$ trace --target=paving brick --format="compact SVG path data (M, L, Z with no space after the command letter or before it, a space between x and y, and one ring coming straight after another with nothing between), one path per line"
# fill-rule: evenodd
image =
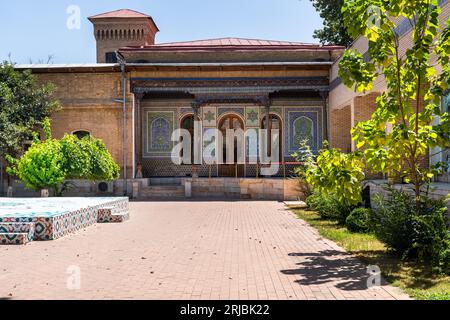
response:
M130 204L131 220L123 224L96 225L62 239L48 242L34 242L24 247L0 247L0 298L11 296L15 299L236 299L407 299L405 295L387 284L377 289L367 289L366 266L330 241L320 240L317 232L284 208L281 202L249 202L138 202ZM69 266L79 266L81 273L81 288L77 290L68 290L67 283Z

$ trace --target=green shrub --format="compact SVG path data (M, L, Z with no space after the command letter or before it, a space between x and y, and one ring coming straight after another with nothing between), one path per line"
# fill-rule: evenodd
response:
M337 221L341 224L345 224L346 219L354 208L355 207L343 205L336 196L332 195L327 195L320 193L316 192L307 198L306 202L309 207L314 210L317 211L322 218Z
M371 225L378 239L384 243L389 248L405 257L418 258L424 261L430 262L434 269L438 272L450 273L450 238L447 223L447 212L446 199L434 200L428 198L424 196L420 206L416 205L415 197L401 190L389 189L389 197L376 197L377 208L371 215Z
M370 209L362 208L358 208L354 210L353 210L346 220L346 225L349 230L353 232L359 232L364 233L369 231L370 229L369 225L370 225L371 210Z
M404 192L401 192L397 190L390 190L390 194L387 198L380 195L375 197L374 201L376 205L376 209L371 216L371 223L378 239L387 245L387 247L401 254L407 253L413 246L415 233L414 228L413 217L415 209L415 203L410 200L410 196Z

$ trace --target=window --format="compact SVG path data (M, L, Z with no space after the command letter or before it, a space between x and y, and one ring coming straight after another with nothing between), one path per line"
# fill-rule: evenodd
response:
M117 57L115 52L107 52L105 55L106 64L107 63L117 63Z
M34 139L33 135L30 135L26 137L26 138L23 142L23 147L22 145L23 152L27 152L29 148L30 148L33 143ZM39 133L37 133L37 137L36 135L37 140L41 141L41 134Z
M219 125L219 129L222 133L223 137L223 164L227 164L227 147L228 147L226 143L227 139L228 130L244 130L244 123L237 115L231 114L226 116L221 120ZM239 145L237 135L234 138L234 164L238 163L238 149Z
M76 136L80 139L84 139L82 138L88 137L90 136L90 132L81 130L79 131L72 132L74 133L72 134Z
M194 162L194 123L195 123L194 119L194 115L189 115L185 117L184 117L181 122L181 128L186 130L190 132L189 133L191 138L191 164L195 163ZM183 158L183 153L181 155Z
M264 116L262 122L262 129L268 129L269 139L268 137L267 144L268 156L272 157L272 147L271 134L272 130L278 130L279 134L279 161L283 161L282 148L282 127L281 120L278 116L274 114L270 114L269 117L269 125L267 125L267 116Z

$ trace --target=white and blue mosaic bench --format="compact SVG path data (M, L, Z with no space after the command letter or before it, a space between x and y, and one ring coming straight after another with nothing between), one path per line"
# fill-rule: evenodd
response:
M116 223L123 222L129 219L129 199L125 197L120 198L0 198L0 244L25 244L30 241L45 241L58 239L72 233L97 223Z

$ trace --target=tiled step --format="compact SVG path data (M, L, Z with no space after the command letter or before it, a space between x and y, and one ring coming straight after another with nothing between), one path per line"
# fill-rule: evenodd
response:
M99 223L121 223L126 221L130 218L128 210L118 210L114 208L104 208L98 210L98 214L97 221Z
M34 223L0 223L0 244L25 244L33 240L34 236Z
M34 233L34 223L16 222L0 222L0 234L5 233Z
M28 233L0 233L0 245L24 245L31 241L32 241Z

